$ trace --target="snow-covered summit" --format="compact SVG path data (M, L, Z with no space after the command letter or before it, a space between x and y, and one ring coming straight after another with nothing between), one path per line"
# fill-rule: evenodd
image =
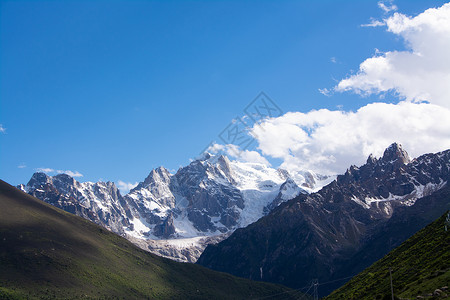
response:
M163 167L159 167L151 171L148 176L126 195L122 197L114 184L101 182L95 183L88 182L80 183L73 178L64 174L49 176L43 173L35 173L26 186L19 187L41 199L65 210L87 218L135 241L165 240L184 239L210 241L214 237L224 236L239 228L255 222L273 208L286 201L302 193L313 191L328 183L332 178L323 177L308 171L292 173L285 170L272 168L263 164L231 160L226 156L206 153L173 174ZM180 258L180 252L176 252L176 257Z

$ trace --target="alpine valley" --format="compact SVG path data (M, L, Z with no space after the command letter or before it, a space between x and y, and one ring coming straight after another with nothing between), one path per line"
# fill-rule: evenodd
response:
M113 182L78 182L69 175L61 174L52 177L42 173L35 173L26 185L19 185L18 188L25 192L59 208L90 220L126 238L142 248L158 255L184 262L195 262L203 251L207 244L216 243L229 236L235 229L244 227L254 222L282 203L299 195L313 192L332 181L335 177L318 175L310 171L299 172L292 174L285 170L271 168L262 164L234 161L230 161L226 156L204 153L202 157L181 168L174 175L162 166L152 170L149 175L126 195L122 196Z

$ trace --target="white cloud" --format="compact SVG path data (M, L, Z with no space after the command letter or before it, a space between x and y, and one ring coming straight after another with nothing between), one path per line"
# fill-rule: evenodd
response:
M429 152L436 152L450 148L450 110L433 104L423 103L418 104L404 101L398 104L376 103L369 104L359 109L355 112L333 111L325 109L311 111L307 113L295 112L290 112L280 117L268 120L252 129L256 135L262 154L283 160L281 167L292 171L308 169L324 174L331 174L342 173L352 164L362 165L371 153L377 156L381 156L385 148L393 142L400 142L413 157Z
M77 171L63 170L57 170L56 172L59 174L66 174L72 177L83 177L83 175Z
M231 144L225 145L217 144L213 144L206 150L209 152L215 154L223 154L228 156L239 161L244 162L258 163L270 166L270 164L259 152L251 150L241 150L239 146Z
M340 81L334 89L319 89L320 93L329 96L335 91L352 91L362 95L379 94L381 100L390 92L398 96L400 102L392 104L378 102L369 104L353 112L343 111L341 107L334 111L326 109L314 110L307 113L290 112L279 117L266 120L252 128L251 135L257 139L259 152L253 150L254 160L265 160L264 156L283 160L280 167L293 171L309 169L322 174L342 174L351 164L362 165L370 154L380 157L385 149L393 142L400 142L413 158L426 153L442 151L450 148L450 3L439 8L429 9L415 17L409 17L399 13L395 13L381 21L372 20L367 26L386 26L387 30L403 38L408 51L392 51L383 53L377 50L373 57L366 59L361 65L358 73ZM379 6L386 14L397 9L391 2L380 2ZM215 149L227 153L236 152L232 145L218 145Z
M205 151L213 154L224 153L225 155L226 151L225 152L226 147L225 146L221 144L213 143L213 144L209 146Z
M384 26L386 22L378 20L371 18L370 23L360 25L362 26L360 27L377 27Z
M329 89L325 88L319 88L318 91L323 95L328 97L331 96L331 91Z
M378 4L379 8L381 8L382 9L384 13L388 13L392 11L396 11L398 8L397 6L392 3L392 1L379 1Z
M4 125L0 124L0 133L6 133L6 128L2 126Z
M117 182L117 186L120 191L122 194L126 194L132 189L138 185L138 182L133 183L127 182L125 182L120 180Z
M338 91L352 91L362 95L378 94L388 92L395 92L401 99L412 102L428 101L438 105L450 108L450 2L438 8L431 8L414 17L410 17L400 13L395 13L383 21L388 31L393 33L403 38L408 51L390 51L385 53L377 54L361 63L358 73L340 81L334 89Z
M78 171L64 170L57 170L50 168L37 168L36 171L39 172L47 173L66 174L72 177L83 177L83 174L79 173Z
M18 165L18 168L22 169L27 167L25 163L20 163L22 164Z
M48 173L54 173L55 171L54 169L48 168L37 168L36 170L37 172Z

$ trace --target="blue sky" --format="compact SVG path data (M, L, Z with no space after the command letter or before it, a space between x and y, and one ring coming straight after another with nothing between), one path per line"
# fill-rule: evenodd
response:
M0 178L12 184L26 183L39 167L83 173L82 181L103 180L133 182L142 181L153 168L162 165L173 171L186 164L219 135L234 117L243 115L243 109L263 90L285 112L307 112L320 109L354 111L373 102L398 103L398 93L389 93L381 98L377 92L363 97L352 92L335 92L328 96L322 95L318 89L332 89L343 79L355 74L361 62L380 51L405 50L407 45L402 37L389 32L381 26L362 27L375 19L383 19L387 14L376 1L61 1L0 1L0 125ZM409 16L416 16L428 8L442 6L446 1L395 1L398 11ZM268 155L273 165L284 161L281 155Z

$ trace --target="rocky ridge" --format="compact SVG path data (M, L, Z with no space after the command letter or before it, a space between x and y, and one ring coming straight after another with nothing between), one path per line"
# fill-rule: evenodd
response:
M352 166L342 175L316 193L300 195L276 207L266 216L245 228L236 230L229 238L215 245L208 246L199 258L198 263L213 269L252 279L281 283L291 287L298 288L309 284L312 278L318 278L322 282L337 279L357 273L379 258L423 226L450 208L450 198L438 195L440 190L447 189L450 176L450 150L434 154L426 154L412 160L399 144L394 143L386 149L383 156L377 159L372 156L368 158L367 163L360 167Z
M215 156L205 152L203 157L190 163L173 174L163 167L152 170L149 175L125 196L121 195L113 182L79 182L64 173L52 177L42 173L35 173L27 184L17 187L36 197L55 206L88 219L134 241L138 245L157 254L180 261L195 262L207 244L218 242L235 230L254 222L277 206L301 193L306 193L319 188L332 179L307 172L295 174L295 182L287 170L277 170L260 164L231 161L225 156Z

